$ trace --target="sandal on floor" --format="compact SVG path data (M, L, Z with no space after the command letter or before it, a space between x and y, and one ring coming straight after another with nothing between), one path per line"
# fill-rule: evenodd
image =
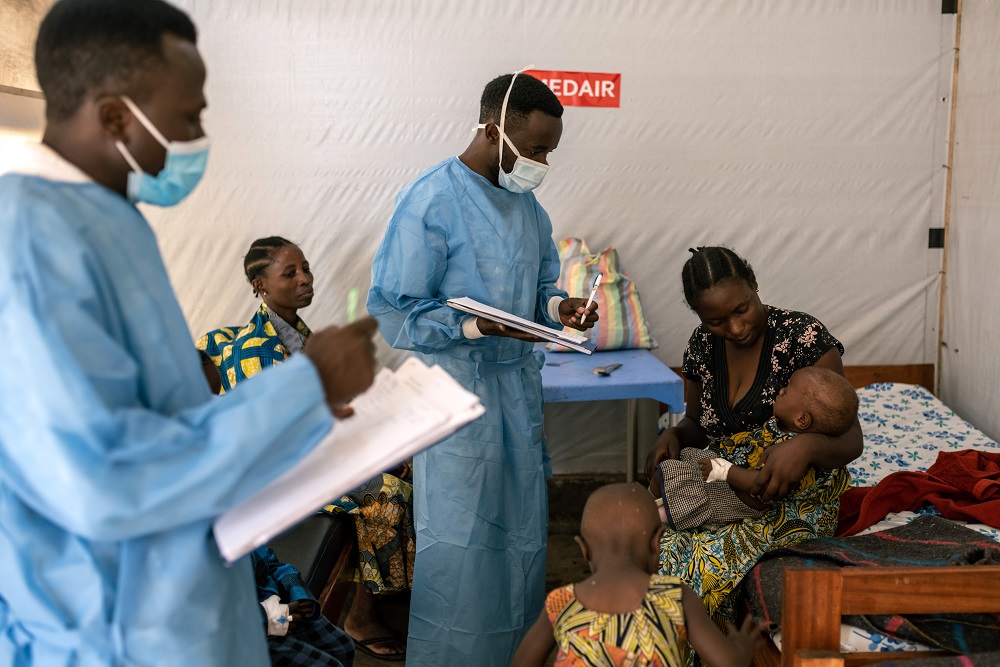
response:
M393 635L360 640L354 639L355 648L359 651L380 660L391 661L402 661L406 659L405 642L401 640L399 636ZM387 643L390 642L397 642L404 645L404 651L397 653L379 653L368 647L373 644Z

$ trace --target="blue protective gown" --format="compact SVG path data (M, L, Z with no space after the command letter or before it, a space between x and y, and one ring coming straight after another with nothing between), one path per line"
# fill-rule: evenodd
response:
M457 158L451 158L425 172L398 195L394 214L373 263L373 277L366 307L378 320L381 334L397 349L412 350L427 363L437 363L482 400L486 413L450 438L414 457L414 507L417 538L406 664L436 666L507 665L526 629L536 620L544 604L548 461L543 438L540 364L528 343L505 337L465 338L460 324L468 315L444 305L447 298L465 296L548 326L560 326L546 314L550 297L566 295L554 287L560 270L549 218L532 194L512 194L470 170Z
M23 167L0 177L0 319L6 328L7 347L0 373L0 665L74 666L151 665L223 667L271 665L248 558L226 568L211 535L212 519L251 494L305 455L333 423L315 370L303 355L217 399L211 396L184 319L165 272L153 232L137 209L116 193L94 183L48 148L31 148Z

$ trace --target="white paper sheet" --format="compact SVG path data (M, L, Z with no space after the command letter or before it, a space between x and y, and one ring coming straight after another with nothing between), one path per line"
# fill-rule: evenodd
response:
M221 516L214 524L215 539L224 558L232 562L279 534L318 509L447 436L485 412L477 396L465 390L439 367L429 367L412 357L395 372L385 368L379 372L371 388L352 402L355 415L340 421L309 455L257 494Z

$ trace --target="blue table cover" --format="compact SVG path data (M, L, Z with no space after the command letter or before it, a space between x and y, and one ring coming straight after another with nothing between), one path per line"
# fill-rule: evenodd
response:
M683 379L647 350L616 350L595 352L591 356L573 352L546 352L546 362L542 369L543 397L545 402L559 402L649 398L668 404L670 412L684 412ZM622 365L606 377L593 374L594 367L611 365L617 363Z

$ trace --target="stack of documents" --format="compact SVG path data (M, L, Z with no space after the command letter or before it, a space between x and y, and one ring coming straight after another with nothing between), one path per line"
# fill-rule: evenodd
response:
M447 300L447 306L526 332L543 339L589 355L593 352L596 346L588 340L586 336L571 333L547 327L484 304L468 297L463 297Z
M371 388L351 402L355 415L336 422L332 430L309 455L255 495L219 517L214 524L214 534L221 553L227 562L232 562L291 527L320 508L446 437L485 412L478 397L467 391L439 366L429 367L412 357L395 371L381 369Z

